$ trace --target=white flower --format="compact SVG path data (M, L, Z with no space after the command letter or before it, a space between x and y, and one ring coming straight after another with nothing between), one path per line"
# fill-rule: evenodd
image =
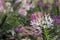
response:
M43 25L43 28L48 28L47 25Z
M9 9L11 7L11 3L10 2L6 2L5 4Z
M45 15L45 19L46 23L49 28L54 25L53 24L52 25L53 21L50 16L51 15L47 16L49 15Z
M27 9L25 10L30 10L30 8L34 8L35 7L32 1L32 4L31 1L33 0L22 0L22 4L21 7Z
M41 30L41 28L40 27L36 27L36 29Z
M27 11L25 9L21 8L18 10L19 15L20 14L26 16L27 15Z
M27 9L25 10L30 10L30 5L28 4L22 4L22 6L20 7Z
M31 25L34 26L35 25L36 26L40 25L39 24L38 20L33 20L32 22L31 20Z
M53 23L53 21L51 17L49 15L50 22Z

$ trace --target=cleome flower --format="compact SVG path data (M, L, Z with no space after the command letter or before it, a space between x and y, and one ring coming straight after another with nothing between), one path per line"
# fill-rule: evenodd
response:
M39 19L43 18L42 17L42 16L41 12L36 12L33 14L31 14L30 18L31 16L30 20L31 18L31 25L35 25L38 26L39 24Z
M34 7L34 2L31 0L27 1L29 0L22 0L22 4L21 7L27 9L25 10L30 10L30 8L34 8L35 6Z
M53 26L52 22L53 23L52 17L51 19L50 14L46 14L48 15L45 14L45 20L46 23L49 29L52 25Z
M53 19L51 18L49 13L44 15L43 16L41 12L37 12L37 13L31 15L31 24L30 25L38 27L39 26L43 27L44 29L46 25L47 28L51 28L53 25Z

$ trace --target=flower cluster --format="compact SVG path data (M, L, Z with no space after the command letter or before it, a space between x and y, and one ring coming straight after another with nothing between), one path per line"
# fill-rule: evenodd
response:
M4 8L4 2L5 4L4 0L0 0L0 12L6 13L6 10Z
M18 8L18 13L24 15L26 15L28 10L30 10L30 8L34 8L35 6L34 5L34 1L32 0L21 0L21 5L19 9ZM19 0L17 0L17 1L18 1Z
M53 19L51 18L49 12L47 15L46 12L43 16L42 12L36 12L32 14L31 15L30 17L31 21L30 25L33 25L29 27L27 27L29 26L23 27L20 26L15 28L16 33L17 32L19 32L23 35L27 35L25 34L29 35L38 36L42 36L42 27L45 28L52 28L53 25L54 27L53 23Z
M33 15L32 13L30 19L31 17L31 24L29 25L36 26L40 26L46 28L47 27L49 28L54 25L52 24L53 22L52 17L51 19L49 12L47 15L45 12L45 16L44 14L43 16L41 12L35 12Z
M1 40L5 40L7 39L3 39L3 37L2 37L1 37L3 35L5 31L6 32L9 32L7 33L11 32L12 35L8 34L11 36L9 37L7 34L6 37L9 38L7 40L9 39L10 37L11 39L14 35L14 38L11 40L15 40L15 35L15 33L17 37L18 35L18 38L18 39L16 40L21 39L19 37L22 36L26 36L39 37L41 36L43 39L48 40L54 40L55 37L54 37L56 34L55 35L56 31L54 30L58 29L54 27L56 26L60 26L60 4L59 0L53 0L53 4L51 0L50 1L48 0L47 0L45 4L45 0L0 0L0 30L1 34L0 34ZM33 40L32 37L31 39ZM51 3L49 2L51 1ZM22 40L24 40L23 38ZM55 15L57 16L54 16ZM19 26L20 25L22 26Z
M40 30L30 27L24 27L18 26L20 27L16 27L15 30L17 32L21 32L19 33L23 36L31 35L32 36L38 36L42 37L42 30Z
M7 13L10 11L10 12L13 12L13 8L10 2L5 2L5 0L0 0L0 12ZM6 6L4 7L4 6ZM6 7L6 8L5 7Z
M34 5L34 1L32 0L27 1L29 0L12 0L14 1L13 5L14 4L13 6L12 3L8 1L5 2L5 0L0 0L0 12L9 13L10 12L14 12L14 6L17 6L20 2L20 4L17 8L16 10L19 11L16 13L18 13L25 16L27 15L27 11L30 10L30 9L36 7ZM5 6L5 7L4 8L4 6Z

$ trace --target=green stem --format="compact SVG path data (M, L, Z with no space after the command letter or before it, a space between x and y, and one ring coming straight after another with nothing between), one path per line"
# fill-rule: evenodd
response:
M48 40L48 35L49 31L47 27L46 29L45 27L44 32L46 40Z
M8 15L5 15L2 20L2 24L1 22L0 27L2 27L6 20L7 16Z

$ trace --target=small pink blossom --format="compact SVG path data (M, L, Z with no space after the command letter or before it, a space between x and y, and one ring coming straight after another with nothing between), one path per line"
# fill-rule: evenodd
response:
M3 12L4 9L3 6L0 6L0 12Z
M30 17L32 21L33 20L35 19L35 15L33 14L32 13Z
M4 1L5 0L0 0L0 12L2 12L4 8L3 9Z
M6 8L5 10L4 8L3 13L6 14L7 12Z
M0 0L0 6L2 4L3 5L4 4L4 0Z

